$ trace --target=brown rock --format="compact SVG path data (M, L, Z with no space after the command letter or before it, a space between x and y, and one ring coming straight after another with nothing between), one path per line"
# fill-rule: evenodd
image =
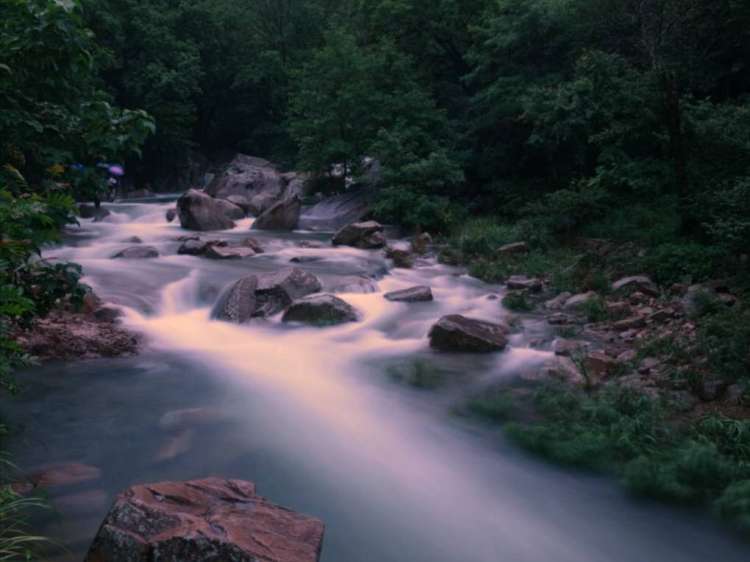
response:
M534 292L539 292L542 288L542 281L537 278L530 278L525 276L515 275L507 279L506 286L511 290L528 290Z
M322 521L275 505L256 495L254 484L245 481L209 478L202 480L133 486L120 495L101 526L84 562L150 562L157 560L188 562L317 562L320 557L324 528Z
M624 331L628 330L639 329L645 327L645 318L642 316L634 316L615 322L613 325L614 328L619 331Z
M408 269L412 268L414 264L414 259L410 251L394 248L388 248L385 255L394 262L394 267Z
M613 283L612 288L613 292L618 292L629 293L635 291L639 291L651 296L658 296L659 292L658 287L649 277L642 275L623 278Z
M597 382L612 374L618 365L617 361L606 354L606 353L598 351L588 353L583 362L587 374L592 382Z

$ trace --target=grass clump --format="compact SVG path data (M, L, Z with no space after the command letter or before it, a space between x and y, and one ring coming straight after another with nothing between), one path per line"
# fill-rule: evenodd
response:
M750 420L735 420L720 416L711 416L687 423L676 423L671 410L665 404L630 389L608 386L593 394L556 384L539 386L530 402L534 413L521 417L510 393L484 397L470 402L469 411L481 418L503 424L508 435L523 448L550 461L573 467L615 474L632 494L668 502L711 507L720 516L744 531L750 532Z
M533 310L534 308L533 304L529 302L526 296L523 292L509 292L502 300L503 306L509 310L515 312L528 312Z

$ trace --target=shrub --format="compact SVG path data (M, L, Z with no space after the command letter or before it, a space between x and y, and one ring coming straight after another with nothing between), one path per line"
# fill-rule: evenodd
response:
M486 257L496 256L497 249L503 245L519 241L518 234L516 228L510 225L500 223L492 219L473 219L466 224L454 238L452 243L461 253L465 258L478 257Z
M699 326L698 335L698 343L700 350L707 356L709 365L714 373L723 378L737 380L750 376L750 311L737 306L706 317Z
M651 275L656 282L664 284L687 281L693 283L707 280L713 275L722 259L722 252L716 248L696 243L667 243L656 247L643 258L641 265L643 270Z
M719 515L724 519L730 522L743 532L750 533L750 479L745 479L731 484L726 488L722 494L714 503L714 507Z
M509 310L517 312L527 312L533 310L534 306L527 300L526 295L522 292L509 292L502 300L503 306Z

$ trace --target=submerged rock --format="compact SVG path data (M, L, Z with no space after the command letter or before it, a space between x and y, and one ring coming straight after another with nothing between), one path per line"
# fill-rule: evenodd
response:
M192 189L180 197L177 203L178 216L182 227L187 229L200 231L223 230L233 228L235 224L231 217L227 216L227 212L231 210L227 205L235 206L228 202L213 198L205 193Z
M159 254L158 250L152 246L134 246L125 249L113 255L113 259L146 259L157 258Z
M252 228L258 230L266 230L289 231L296 229L299 219L301 208L301 201L299 197L295 196L278 202L262 213L253 223Z
M433 295L430 287L426 286L417 286L406 289L387 293L383 296L388 300L395 302L427 302L433 300Z
M332 241L334 245L343 245L350 246L362 249L375 249L384 247L386 242L384 234L384 227L375 221L369 221L365 222L350 224L344 227L335 234Z
M237 246L214 244L207 244L204 255L209 258L214 259L240 259L255 256L257 252L252 248L248 246Z
M320 556L325 525L319 520L273 504L257 495L254 483L245 481L208 478L185 482L166 482L134 486L119 495L96 535L84 562L152 562L157 560L187 562L317 562Z
M429 335L431 347L442 351L482 353L500 351L506 347L508 342L507 337L508 330L506 326L481 320L468 318L460 315L450 315L442 318L431 328Z
M342 299L329 294L321 294L309 296L294 302L287 310L282 318L283 322L297 322L317 326L328 326L357 321L358 316L354 308Z

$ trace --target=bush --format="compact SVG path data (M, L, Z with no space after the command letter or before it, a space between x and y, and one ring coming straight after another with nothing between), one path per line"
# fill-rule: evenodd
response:
M522 292L510 292L501 300L504 307L511 311L518 312L530 312L535 307L526 299L526 295Z
M712 371L720 377L731 380L737 380L750 376L750 311L736 306L706 317L699 326L698 335L698 344L701 351L708 359L708 363Z
M730 522L743 532L750 533L750 478L733 483L726 488L722 494L714 503L715 508L720 517Z
M496 257L498 248L506 244L519 241L517 230L514 226L497 222L493 219L474 219L467 222L453 239L452 244L465 258L480 257Z
M654 280L661 284L668 284L676 282L684 282L695 283L707 280L712 276L721 262L724 254L717 248L696 243L668 243L656 247L643 258L641 266L644 271L651 275Z

